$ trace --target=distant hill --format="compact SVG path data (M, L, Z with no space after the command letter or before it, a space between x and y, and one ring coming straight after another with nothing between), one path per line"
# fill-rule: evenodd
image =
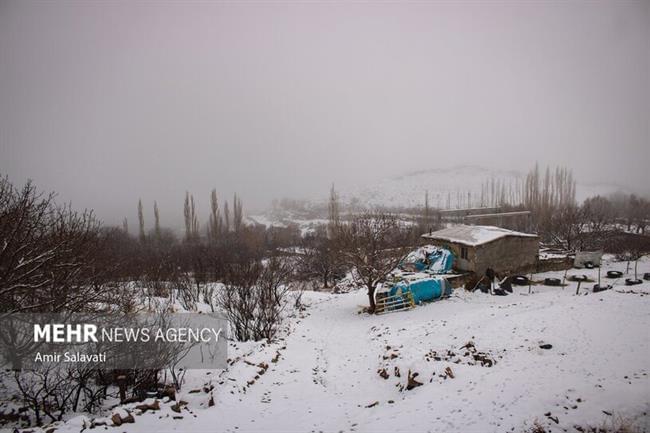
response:
M429 192L429 203L432 208L456 208L480 206L482 188L487 188L484 199L485 204L489 205L489 189L492 182L504 185L506 191L509 187L515 189L525 181L526 174L520 171L495 169L478 166L458 166L450 168L423 170L385 178L370 184L364 184L353 187L339 189L340 199L345 208L352 210L366 208L382 207L392 209L421 207L424 203L425 190ZM249 217L250 223L281 226L285 226L290 223L295 223L304 231L312 228L315 224L324 222L327 215L327 201L324 197L318 200L307 200L297 201L287 200L292 206L282 203L272 209ZM618 192L631 193L629 189L619 185L607 183L582 183L578 182L576 186L576 197L578 201L597 194L606 195Z
M458 166L451 168L426 170L413 172L398 176L388 177L370 185L361 185L340 191L342 201L347 204L354 202L361 206L410 207L422 206L424 202L425 191L428 190L430 206L438 208L476 206L480 205L482 187L489 182L502 183L506 189L510 187L516 189L525 179L525 172L495 169L478 166ZM576 198L581 201L590 196L598 194L605 195L620 191L630 193L628 189L619 185L604 183L582 183L578 182L576 186Z

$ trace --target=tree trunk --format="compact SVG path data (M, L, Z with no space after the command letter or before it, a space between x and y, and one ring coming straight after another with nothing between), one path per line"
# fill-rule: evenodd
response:
M124 375L119 375L117 378L118 385L119 389L120 402L123 403L126 399L126 376Z
M369 311L368 309L369 314L374 314L376 309L375 299L374 297L375 291L375 287L369 285L368 287L369 307Z

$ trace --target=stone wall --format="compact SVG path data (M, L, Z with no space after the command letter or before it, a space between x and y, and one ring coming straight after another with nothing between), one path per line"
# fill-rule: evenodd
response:
M498 273L511 273L532 266L536 264L539 251L539 242L538 238L530 237L524 237L508 236L477 247L475 259L474 270L477 274L483 274L487 268L492 268Z

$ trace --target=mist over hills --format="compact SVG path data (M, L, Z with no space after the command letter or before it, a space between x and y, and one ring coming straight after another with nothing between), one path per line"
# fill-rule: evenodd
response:
M463 165L446 168L438 168L408 172L403 174L383 177L375 181L351 185L335 186L341 204L346 211L380 208L393 211L423 207L426 193L428 193L430 207L439 209L490 206L490 196L492 185L499 186L514 196L523 189L526 173L518 170L506 170L475 165ZM328 196L324 192L320 197L311 199L298 199L286 198L278 200L267 210L249 212L249 221L256 224L285 226L290 223L295 223L303 229L313 228L315 224L326 222ZM589 197L597 195L607 196L616 193L630 194L634 191L628 187L613 183L601 182L594 183L582 182L578 179L576 183L576 198L579 203ZM541 167L539 172L543 175L545 168Z
M474 165L464 165L447 168L439 168L416 171L382 179L372 184L359 185L341 190L340 195L344 203L355 202L364 207L415 207L423 205L425 194L428 190L430 206L438 208L454 208L480 205L482 188L493 181L514 189L525 180L526 174L524 170L505 170ZM578 179L576 183L576 199L580 202L586 198L597 194L606 195L618 192L631 193L630 188L612 183L592 183L582 182Z

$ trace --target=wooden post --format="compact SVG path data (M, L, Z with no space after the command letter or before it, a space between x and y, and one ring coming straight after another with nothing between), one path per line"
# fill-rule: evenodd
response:
M579 280L578 283L576 291L576 295L580 294L579 293L580 286L581 284L581 280Z
M531 288L532 284L533 273L531 272L529 279L529 283L528 294L532 293L531 292Z
M598 285L600 289L601 283L601 267L599 267L598 270Z

